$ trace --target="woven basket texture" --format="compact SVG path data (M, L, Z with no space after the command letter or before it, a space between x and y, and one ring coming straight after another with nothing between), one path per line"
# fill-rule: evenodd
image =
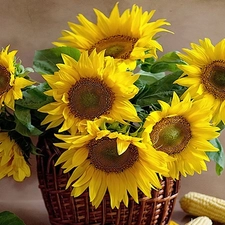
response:
M64 174L60 166L53 166L61 153L63 151L52 144L52 139L40 137L37 146L41 151L41 155L37 155L37 170L39 183L39 187L41 191L46 208L48 212L50 224L55 225L165 225L169 223L174 208L180 185L179 180L175 181L170 178L164 178L162 181L162 189L158 190L152 190L152 198L148 198L139 190L139 205L134 201L132 197L129 197L129 204L127 208L122 202L119 209L112 209L110 206L110 198L107 192L102 202L98 208L93 207L89 200L88 189L78 197L75 198L70 196L71 190L69 187L66 191L65 188L70 175L68 172Z

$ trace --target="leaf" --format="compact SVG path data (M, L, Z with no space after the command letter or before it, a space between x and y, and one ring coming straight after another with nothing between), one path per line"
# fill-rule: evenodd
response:
M139 78L135 83L135 84L139 89L140 91L146 87L146 85L150 85L157 81L158 80L165 76L165 73L163 73L153 74L148 72L142 71L138 72L138 74L140 74Z
M222 121L216 126L220 128L220 133L224 128L225 130L225 125Z
M179 56L178 56L176 51L171 51L173 52L169 52L163 55L158 61L161 61L172 62L180 64L181 62L183 65L184 61L182 60L181 60Z
M44 105L45 105L53 101L53 98L44 94L45 91L49 90L49 87L47 83L45 81L37 86L31 86L24 91L23 94L23 99L21 99L16 101L16 105L23 106L24 108L33 109L38 109Z
M11 212L7 211L4 211L0 213L0 225L25 225L25 223L17 216Z
M134 103L136 100L136 104L141 106L142 107L149 106L153 104L158 104L158 100L163 100L161 101L169 102L173 95L174 90L178 95L179 96L183 93L186 88L180 86L176 84L174 84L174 81L180 77L182 73L182 71L177 71L177 72L167 75L166 76L150 85L146 85L144 89L140 90L138 94L137 94L134 99Z
M209 158L215 162L216 164L216 171L217 175L221 175L222 171L224 170L225 164L225 157L223 147L221 144L219 139L217 137L216 139L212 139L210 142L217 148L220 150L217 152L206 152Z
M174 72L178 70L177 63L172 62L168 62L162 61L161 62L157 62L151 66L150 72L153 73L157 73L161 72L168 71Z
M177 52L170 52L164 55L156 61L153 61L151 57L150 60L145 60L144 63L141 64L141 69L144 71L154 73L166 72L170 71L171 72L175 72L179 70L177 66L177 64L184 64L184 61L181 60L177 54Z
M30 109L28 109L18 105L16 105L15 116L16 127L15 130L21 134L28 137L31 135L40 135L42 132L34 126L33 126L31 122L31 118Z
M41 50L36 51L34 56L33 65L35 72L42 74L54 74L55 71L58 71L58 67L55 65L59 63L63 63L63 61L61 55L63 53L68 55L77 60L79 59L80 53L78 49L70 47L55 47L57 48L53 48Z

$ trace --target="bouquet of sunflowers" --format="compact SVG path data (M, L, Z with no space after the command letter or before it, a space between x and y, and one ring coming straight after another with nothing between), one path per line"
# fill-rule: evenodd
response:
M10 51L8 46L0 52L0 101L1 105L0 124L0 178L11 175L17 181L21 181L30 176L29 160L30 154L39 154L32 141L35 136L50 136L54 133L54 144L64 150L56 163L67 173L71 174L66 187L72 186L71 196L77 197L89 188L90 201L97 208L108 190L112 208L118 208L120 203L128 204L128 193L138 203L138 189L150 198L150 189L160 189L160 179L164 176L179 180L180 175L185 176L207 170L205 161L216 160L216 170L219 175L224 167L223 149L218 138L225 124L225 39L214 46L208 38L200 40L198 44L191 43L191 49L183 49L184 53L170 52L158 57L158 51L162 51L162 47L158 41L157 34L161 32L171 32L164 27L170 25L165 19L150 21L155 11L143 12L141 7L136 5L120 14L117 3L108 17L95 8L97 23L91 22L82 15L78 15L79 24L69 23L70 30L65 30L57 42L53 42L54 48L36 51L32 68L24 68L20 60L16 59L16 51ZM29 74L34 71L43 76L43 82L39 83L30 79Z

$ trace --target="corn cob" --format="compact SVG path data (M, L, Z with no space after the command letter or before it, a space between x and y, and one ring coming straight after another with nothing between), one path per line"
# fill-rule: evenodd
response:
M212 223L213 225L212 220L205 216L201 216L199 217L198 217L185 224L186 225L212 225Z
M225 200L210 196L202 194L195 192L190 192L186 194L180 199L180 205L181 207L185 212L190 214L194 216L206 216L210 218L210 219L221 223L225 223Z

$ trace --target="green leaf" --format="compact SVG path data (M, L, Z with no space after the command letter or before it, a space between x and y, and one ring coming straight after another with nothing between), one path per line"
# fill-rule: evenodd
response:
M44 105L45 105L53 101L53 98L44 94L44 92L50 89L47 83L45 81L37 86L31 86L24 91L23 92L23 99L18 100L16 101L16 105L23 106L24 108L33 109L38 109Z
M177 63L172 62L168 62L162 61L161 62L157 62L152 65L150 71L152 73L156 73L168 71L174 72L178 70L179 70L177 66Z
M141 106L142 107L149 106L153 104L158 104L158 100L161 100L169 103L173 95L173 92L176 92L179 96L187 89L176 84L174 84L174 81L178 79L181 75L183 71L177 71L177 72L167 75L166 76L150 85L147 85L141 90L139 92L132 101L132 102L136 102L136 104Z
M59 63L63 63L63 61L61 55L62 53L70 56L76 60L78 60L80 56L80 53L78 49L70 47L58 47L54 48L41 50L36 51L34 56L33 65L34 70L38 73L43 74L54 74L55 71L58 71L58 67L55 65Z
M136 87L137 85L139 89L140 89L144 88L146 85L150 85L157 81L157 80L162 79L165 75L165 73L163 73L153 74L148 72L142 71L141 71L137 73L140 74L139 78L135 83Z
M177 64L184 64L184 61L181 60L177 54L177 52L170 52L164 55L155 62L152 66L150 72L155 73L159 72L163 72L168 71L175 72L180 69L178 69Z
M34 126L32 125L31 120L31 116L30 109L28 109L18 105L16 105L15 116L16 127L15 130L21 134L28 137L31 135L40 135L42 132Z
M220 128L220 133L224 128L225 130L225 125L222 121L216 126Z
M0 213L0 225L25 225L25 223L17 216L13 213L8 211L4 211Z
M223 147L221 144L219 139L217 138L215 139L214 139L210 141L215 147L219 149L219 151L217 152L206 152L209 158L215 162L216 164L216 171L217 175L221 175L222 171L224 170L225 164L225 157Z
M166 72L170 71L171 72L175 72L179 70L177 66L177 64L184 64L184 61L181 60L177 54L177 52L170 52L164 55L156 61L154 61L151 57L149 60L147 59L142 63L141 64L141 69L144 71L154 73Z
M163 61L176 63L180 64L181 62L183 65L184 61L182 60L181 60L179 56L178 56L176 51L171 51L173 52L169 52L165 54L158 60L156 61Z

